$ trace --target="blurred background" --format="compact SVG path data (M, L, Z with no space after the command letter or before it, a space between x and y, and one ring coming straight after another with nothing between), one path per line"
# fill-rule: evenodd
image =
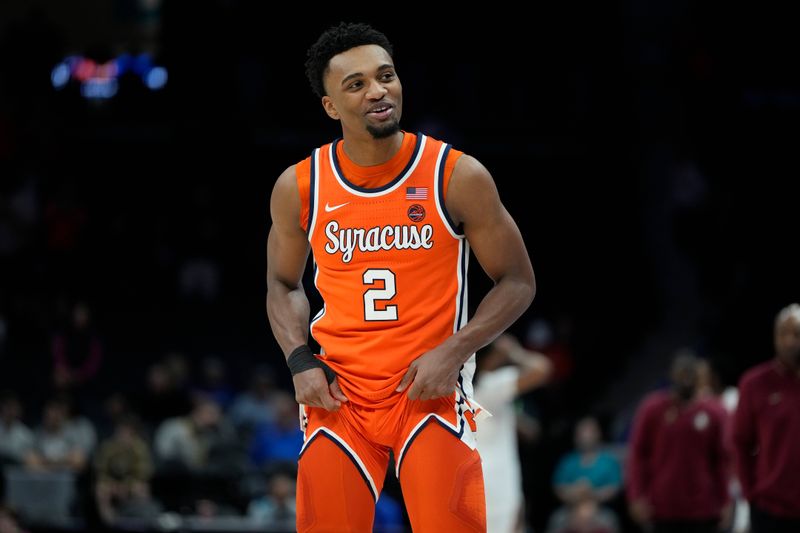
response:
M542 531L558 502L551 481L557 459L572 447L572 425L586 414L598 418L606 442L624 448L633 411L645 394L665 384L670 359L685 349L709 360L721 386L734 386L745 369L772 356L772 320L779 309L800 298L797 263L800 90L798 35L790 17L761 5L741 9L726 3L642 0L588 4L549 2L527 5L525 14L497 5L455 14L430 6L413 18L406 7L320 9L241 0L24 0L0 1L0 387L8 417L30 430L6 459L4 516L28 529L173 528L280 530L293 488L292 456L299 440L290 377L266 320L265 278L269 191L280 172L341 133L308 88L303 67L306 49L326 27L341 20L370 22L392 40L405 98L402 127L449 141L486 164L524 237L540 284L534 304L511 329L520 342L551 357L557 370L553 386L522 396L518 406L534 427L519 439L529 528ZM387 480L385 530L405 528L399 486ZM478 303L491 284L474 259L470 273L471 304ZM37 509L27 492L52 490L49 510ZM44 473L73 472L67 480Z

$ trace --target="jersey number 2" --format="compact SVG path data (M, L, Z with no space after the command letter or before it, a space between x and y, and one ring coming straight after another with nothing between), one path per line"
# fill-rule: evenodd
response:
M364 305L364 316L366 321L391 321L398 320L397 306L387 304L380 309L376 309L376 302L391 300L396 294L395 274L390 269L368 269L363 274L363 283L366 285L374 285L379 281L383 282L383 288L376 287L366 290L363 295Z

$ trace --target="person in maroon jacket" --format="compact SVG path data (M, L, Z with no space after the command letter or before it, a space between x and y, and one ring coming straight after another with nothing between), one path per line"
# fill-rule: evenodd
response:
M725 443L726 414L718 404L698 397L695 393L698 375L698 361L693 355L681 354L674 358L671 369L671 390L651 392L639 406L634 420L628 455L626 490L631 517L640 525L657 533L672 532L689 533L698 532L715 532L729 525L731 510L728 495L729 461Z
M781 310L775 319L774 338L776 356L771 360L753 367L742 376L739 385L739 401L734 417L733 438L738 476L745 496L750 503L751 533L771 532L800 532L800 409L800 305L794 303Z

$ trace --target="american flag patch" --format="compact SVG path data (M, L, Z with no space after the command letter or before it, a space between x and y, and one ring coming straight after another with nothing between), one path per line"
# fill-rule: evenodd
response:
M406 200L426 200L428 196L428 187L406 187Z

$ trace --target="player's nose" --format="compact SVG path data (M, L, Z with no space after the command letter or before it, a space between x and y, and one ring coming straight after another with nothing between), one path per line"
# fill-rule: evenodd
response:
M388 89L382 84L376 80L372 80L370 83L366 94L367 98L377 100L383 97L388 93Z

